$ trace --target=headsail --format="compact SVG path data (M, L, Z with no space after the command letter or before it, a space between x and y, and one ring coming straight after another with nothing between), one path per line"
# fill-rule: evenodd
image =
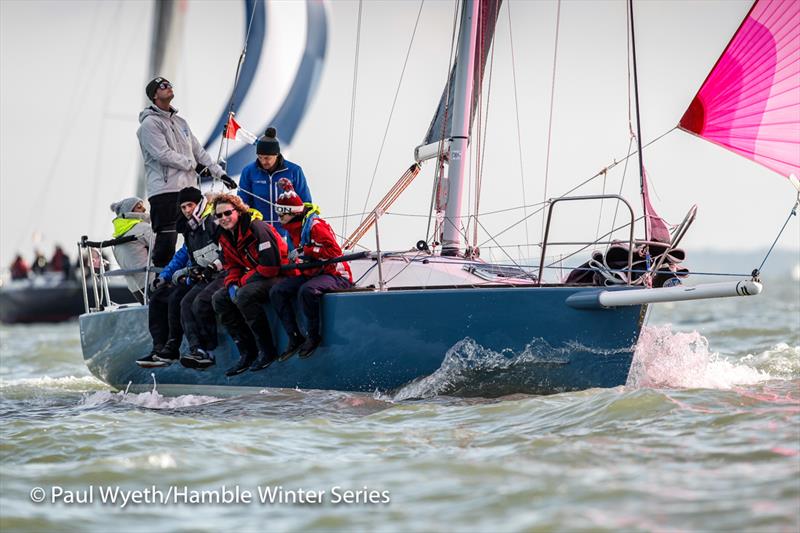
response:
M691 103L680 122L681 128L755 161L785 176L800 175L800 2L796 0L757 0Z

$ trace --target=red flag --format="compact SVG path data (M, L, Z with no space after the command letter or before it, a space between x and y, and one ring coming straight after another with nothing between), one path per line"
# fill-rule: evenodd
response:
M228 121L225 132L225 138L230 139L235 139L237 131L242 127L236 122L232 114L231 114Z
M235 120L232 114L231 114L226 126L224 138L236 140L249 144L254 144L257 140L257 136L240 126Z

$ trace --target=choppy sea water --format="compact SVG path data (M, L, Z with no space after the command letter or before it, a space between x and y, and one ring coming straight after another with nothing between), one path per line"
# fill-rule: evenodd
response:
M795 531L800 527L800 285L788 280L769 280L761 297L661 305L653 310L639 344L627 386L545 396L516 395L492 399L443 396L439 393L457 388L461 370L452 361L432 377L391 395L269 389L243 397L163 396L157 390L140 394L114 392L89 375L82 362L77 323L0 327L0 528L4 531L151 531L440 530L473 531L574 530L578 529L652 531L696 530Z

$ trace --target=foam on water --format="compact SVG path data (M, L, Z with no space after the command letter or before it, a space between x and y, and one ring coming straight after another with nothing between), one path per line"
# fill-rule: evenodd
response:
M729 389L737 385L757 384L772 379L790 379L800 374L800 348L781 343L757 355L750 354L734 362L710 350L707 338L695 331L689 333L673 331L671 325L644 327L639 339L627 384L627 388L688 388ZM489 384L499 387L536 374L538 365L564 363L568 352L585 351L602 355L607 352L577 345L556 349L540 339L532 341L518 354L508 350L498 352L485 348L470 338L464 338L448 351L441 365L434 373L404 386L392 395L376 392L376 399L395 401L426 398L447 394L480 395Z
M200 395L183 395L172 397L166 397L157 392L157 385L153 376L154 381L152 391L144 393L129 393L128 390L117 392L103 391L85 395L82 400L83 406L92 407L110 403L114 404L128 404L151 409L170 409L201 405L222 400L220 398Z
M782 342L775 345L769 349L757 354L749 354L740 359L745 363L767 371L774 377L789 379L796 377L800 374L800 345L794 347Z
M518 354L508 350L497 352L484 347L471 338L467 337L457 343L448 350L440 367L433 373L404 386L392 396L392 400L397 401L420 398L428 398L442 394L465 393L481 393L481 385L485 385L494 378L501 382L510 374L517 372L525 372L530 365L555 364L564 364L567 360L567 352L574 350L587 350L577 346L559 349L554 348L541 339L534 339Z
M27 378L11 380L0 379L0 389L26 388L48 390L79 391L85 391L88 389L107 388L107 385L93 376L67 376L55 378L47 376L36 378Z
M732 362L711 351L707 339L696 331L686 333L673 331L671 324L661 326L645 326L642 330L636 349L629 377L626 386L630 388L692 388L729 389L736 385L756 384L774 378L770 373L739 362Z

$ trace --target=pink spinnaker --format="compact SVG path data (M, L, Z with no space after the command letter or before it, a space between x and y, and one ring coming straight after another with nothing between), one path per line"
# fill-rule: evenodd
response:
M703 84L679 123L681 128L759 163L786 177L792 174L800 177L800 0L757 0Z

